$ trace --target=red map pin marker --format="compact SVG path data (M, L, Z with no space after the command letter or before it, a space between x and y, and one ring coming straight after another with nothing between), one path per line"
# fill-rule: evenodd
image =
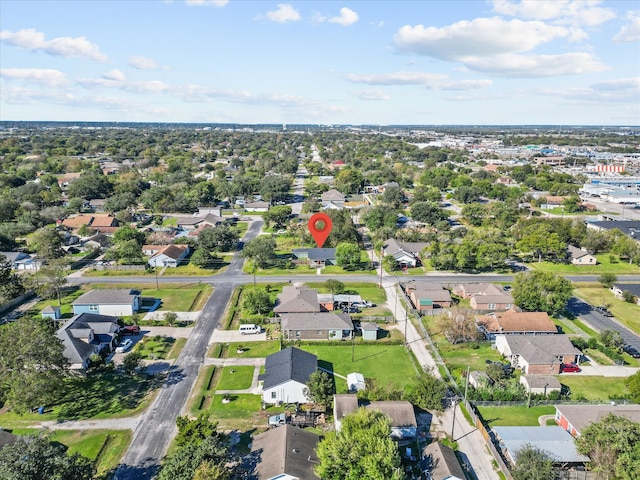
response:
M318 248L322 248L322 246L325 242L331 232L332 228L332 220L327 214L323 213L316 213L309 218L308 224L308 228L316 243ZM319 229L317 223L322 222L323 226Z

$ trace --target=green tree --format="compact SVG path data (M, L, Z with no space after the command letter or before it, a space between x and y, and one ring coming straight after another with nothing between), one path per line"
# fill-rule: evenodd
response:
M25 291L21 277L13 273L12 272L12 264L5 256L0 254L0 305L19 296Z
M355 412L343 418L341 430L337 432L329 432L323 441L318 444L316 451L319 461L315 469L316 474L324 480L401 480L405 478L404 474L400 466L400 458L397 444L390 437L391 430L389 418L381 412L364 408L360 408Z
M433 225L440 221L448 219L448 214L435 203L426 201L414 203L411 207L410 217L419 222L427 223ZM467 206L464 207L466 210Z
M217 423L209 421L209 413L201 412L197 418L192 420L185 416L179 416L176 421L178 432L175 441L178 446L183 446L189 444L200 444L208 437L217 435Z
M610 329L606 329L601 331L599 337L602 344L609 348L618 349L622 348L624 344L624 340L619 332L615 330Z
M263 178L260 184L260 193L265 200L271 202L272 204L279 201L284 201L291 187L291 181L283 176L277 175L271 175Z
M581 434L575 441L578 452L589 456L591 470L598 473L601 478L609 480L633 480L637 478L637 474L640 470L640 423L632 421L624 417L609 414L601 420L590 424L582 430Z
M119 244L132 240L133 240L141 246L145 243L145 235L144 233L129 225L125 225L121 227L114 233L113 238L114 243Z
M193 477L193 480L230 480L231 472L222 464L216 464L210 461L204 460L196 470Z
M335 385L332 377L326 372L321 370L317 370L311 374L305 388L305 396L311 401L322 405L329 406L335 393Z
M21 413L41 405L46 405L57 399L60 394L60 385L68 370L68 362L63 353L64 348L62 342L53 333L49 322L39 319L23 319L4 326L0 329L0 396L14 411Z
M336 189L346 195L358 193L362 188L364 181L362 174L358 169L343 168L335 177L334 182Z
M338 280L333 279L329 279L324 282L325 287L333 294L339 294L345 291L345 284L342 282Z
M571 195L566 198L563 202L563 206L566 212L570 213L574 213L579 211L581 202L579 196L575 195Z
M187 443L165 458L160 471L156 480L193 480L196 473L205 462L222 467L228 459L227 442L225 436L219 432L214 435L211 435L198 442L192 443ZM226 476L221 476L216 480L227 480Z
M250 290L245 291L243 303L243 307L252 314L266 314L272 309L272 302L267 292L262 289L255 288Z
M212 228L207 228L200 232L198 236L198 245L202 248L208 251L214 251L223 252L235 250L239 238L236 230L235 230L225 225Z
M537 256L539 263L544 258L563 258L566 248L566 243L561 240L559 234L552 231L552 227L546 223L530 224L521 231L518 235L519 239L516 243L516 248L526 255L532 255Z
M635 374L630 376L625 379L625 384L629 390L632 401L636 403L640 403L640 371L637 371Z
M291 206L287 205L282 205L280 206L274 206L270 207L268 211L263 215L264 222L266 227L273 223L275 228L278 229L283 228L287 223L292 212Z
M276 241L271 236L261 235L245 244L241 255L249 259L253 260L258 267L264 268L270 264L273 259L275 259L275 251L277 247Z
M135 373L137 369L139 369L142 365L143 355L139 352L133 351L135 352L131 352L124 357L122 365L124 372L129 375Z
M516 452L516 463L511 470L514 480L552 480L556 478L552 461L547 452L536 447L530 444L526 444Z
M62 236L60 234L57 230L49 228L41 228L33 234L29 242L31 247L42 261L46 261L64 256L64 252L62 248L63 242Z
M56 258L49 261L37 271L33 277L30 277L31 285L39 295L45 298L56 298L58 301L58 305L61 305L61 297L63 289L68 282L67 276L69 272L68 269L69 263L66 258Z
M428 369L424 369L418 376L415 384L409 394L410 401L414 404L424 409L435 410L441 411L444 407L444 404L448 389L446 382L438 378Z
M216 257L210 253L210 251L200 247L195 250L191 256L190 260L191 264L201 268L210 268L216 259Z
M337 245L336 250L336 260L337 264L347 270L354 270L359 268L361 259L361 252L357 244L344 242Z
M39 434L19 437L16 443L7 445L0 449L0 478L9 480L92 480L95 470L90 460L76 453L67 455L67 447L58 442L51 442L47 433L40 432Z
M513 285L512 295L516 304L525 310L532 311L542 311L551 314L556 314L562 312L566 307L568 301L571 297L573 292L573 287L571 282L561 276L549 272L535 271L519 273L515 275Z
M616 281L617 283L617 276L613 273L602 273L604 274L600 275L598 279L599 283L601 283L603 287L607 288L611 288Z

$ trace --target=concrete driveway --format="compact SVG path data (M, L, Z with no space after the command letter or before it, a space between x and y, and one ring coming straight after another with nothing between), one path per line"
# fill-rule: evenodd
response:
M592 376L617 377L627 377L633 375L640 369L636 367L594 365L592 366L580 366L582 372L564 373L560 376L575 376L573 375Z
M259 334L242 335L242 333L237 330L221 330L215 329L212 335L209 343L233 343L244 342L265 341L267 340L267 336L266 332Z

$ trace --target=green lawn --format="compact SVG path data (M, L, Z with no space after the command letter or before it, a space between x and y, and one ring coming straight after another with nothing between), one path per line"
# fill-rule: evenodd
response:
M280 342L276 339L271 341L266 341L239 343L230 343L227 352L227 358L263 358L280 350ZM244 352L240 354L236 352L239 346L243 347Z
M542 415L555 415L555 407L551 406L536 406L529 408L525 405L521 406L477 406L484 420L492 427L499 426L539 426L538 418Z
M502 357L496 350L491 348L490 342L481 342L477 344L478 348L473 348L467 343L462 343L454 345L450 344L442 335L438 335L433 340L436 344L439 352L453 376L456 377L462 374L468 366L472 370L477 370L484 371L487 365L486 360L497 361L503 361Z
M177 338L173 344L173 345L166 358L168 360L176 359L180 353L182 349L186 343L187 339L183 337L179 338Z
M144 358L149 359L166 359L168 354L176 340L176 338L159 335L157 335L152 337L144 336L141 341L136 344L134 351L138 352L143 355Z
M612 273L618 275L635 275L640 274L640 268L636 265L630 264L626 261L620 261L617 263L610 263L610 254L596 254L598 264L593 266L586 265L582 266L567 264L547 262L533 262L525 264L530 268L536 270L547 271L563 275L600 275L604 273Z
M569 374L565 374L558 377L561 384L568 386L571 392L571 400L578 400L583 398L590 401L604 401L608 402L611 399L619 399L630 393L624 383L625 378L619 377L585 376L581 375L573 376Z
M610 290L605 288L598 283L581 283L575 283L574 295L593 305L608 305L609 309L617 319L630 329L640 335L640 306L636 304L628 303L623 300L616 298Z
M378 286L378 283L368 282L351 282L345 281L344 284L346 290L355 292L361 296L363 300L369 301L378 305L385 303L387 299L386 295L386 291ZM321 293L330 293L326 287L324 282L309 282L305 284L307 287L317 289Z
M222 404L223 395L214 395L212 401L210 410L215 418L226 419L247 419L256 413L261 411L262 399L261 395L245 394L231 395L231 402L227 404Z
M412 356L408 353L403 345L355 345L355 348L348 344L344 346L335 346L314 344L300 346L299 348L317 355L319 367L325 368L345 377L350 373L355 372L361 373L367 378L375 378L378 384L384 386L393 384L396 388L401 390L413 383L418 373L418 369ZM346 393L346 381L336 376L336 388L339 393Z
M190 263L186 265L181 265L174 268L166 268L162 274L162 277L173 276L207 276L221 273L228 264L224 259L219 259L221 260L213 263L210 268L204 268L198 267Z
M252 366L231 366L223 368L215 390L241 390L250 388L255 368Z
M66 420L112 418L133 416L138 414L148 406L155 392L162 384L165 376L159 375L150 378L145 375L135 377L112 371L92 372L86 378L78 377L67 378L61 388L64 392L62 399L53 405L48 405L43 416L36 413L26 413L22 415L5 410L0 410L0 424L4 427L14 427L27 426L31 423L50 420Z
M67 453L72 454L77 453L93 461L97 471L97 478L108 478L111 471L117 466L131 441L132 432L128 430L54 430L50 432L50 441L58 442L68 447ZM13 429L12 434L23 435L38 433L37 429Z

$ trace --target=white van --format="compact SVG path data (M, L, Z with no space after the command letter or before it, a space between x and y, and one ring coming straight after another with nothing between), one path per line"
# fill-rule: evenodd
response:
M244 324L239 327L239 331L240 331L242 335L251 334L258 334L262 332L262 330L260 326L253 324Z

